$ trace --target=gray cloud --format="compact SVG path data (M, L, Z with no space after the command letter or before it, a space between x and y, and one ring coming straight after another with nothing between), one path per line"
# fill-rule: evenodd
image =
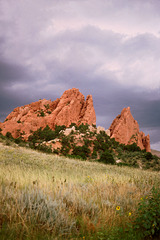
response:
M13 84L14 82L21 81L23 77L27 78L27 72L24 67L17 64L6 62L8 61L0 60L0 77L1 81L0 84L2 84L1 87L3 87L3 86L8 84L10 81L10 84Z

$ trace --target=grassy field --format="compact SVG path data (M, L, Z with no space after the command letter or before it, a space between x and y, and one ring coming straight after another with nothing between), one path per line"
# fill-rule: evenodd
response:
M18 147L17 145L11 146L7 146L0 142L0 240L17 239L43 239L47 240L56 239L106 239L110 240L115 239L143 239L132 230L133 223L137 216L138 203L149 197L153 186L159 187L160 183L160 173L148 170L144 170L126 167L120 167L112 165L107 165L96 162L83 161L66 158L51 154L47 154L25 148Z

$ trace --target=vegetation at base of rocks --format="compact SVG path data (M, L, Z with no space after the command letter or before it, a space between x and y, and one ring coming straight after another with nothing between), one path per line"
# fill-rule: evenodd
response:
M12 139L13 139L12 134L9 132L7 132L6 135L7 138Z
M52 153L53 152L51 148L51 146L48 146L44 144L38 144L37 147L37 149L43 152L48 153Z
M85 160L87 159L87 156L88 158L91 152L87 145L82 145L84 146L74 146L73 149L72 153L74 156L78 156Z
M127 145L121 144L122 149L125 150L132 152L137 152L141 151L140 147L136 145L138 144L134 143L133 144Z
M33 143L34 145L36 142L40 142L54 140L56 138L61 136L60 131L66 129L66 127L64 125L60 126L55 125L55 129L54 131L50 129L48 125L44 128L45 129L40 128L36 131L31 134L28 139L28 141Z
M86 124L82 123L82 124L78 126L74 123L71 123L69 127L70 128L72 128L74 126L77 131L79 131L79 133L86 133L89 129L89 124Z
M153 155L149 152L148 151L145 155L146 160L152 160L153 159Z
M1 144L6 142L6 137L2 137L0 147L0 239L38 240L67 239L122 240L129 240L159 239L160 209L160 194L159 190L160 180L159 173L148 170L135 169L127 167L119 167L115 165L108 165L96 162L82 161L72 159L61 156L53 155L39 152L32 149L23 148L12 142L12 146L6 146Z
M65 136L64 132L66 129L66 125L58 126L56 125L54 131L47 125L44 129L40 128L36 131L31 133L26 144L23 140L23 133L17 132L17 137L15 140L10 133L7 133L6 136L8 140L7 144L10 145L9 140L21 145L29 144L30 147L47 153L52 153L62 155L79 159L93 161L97 161L102 162L108 164L117 164L119 167L124 166L129 166L134 168L151 169L155 171L160 171L160 160L157 156L145 151L140 149L135 143L129 145L121 144L108 136L105 131L97 132L96 127L92 125L92 132L88 124L82 124L78 126L73 122L69 127L71 130L69 134ZM58 148L54 148L55 141L60 143L59 144Z
M107 164L115 164L115 161L112 154L107 150L106 150L103 152L102 153L100 157L99 161Z

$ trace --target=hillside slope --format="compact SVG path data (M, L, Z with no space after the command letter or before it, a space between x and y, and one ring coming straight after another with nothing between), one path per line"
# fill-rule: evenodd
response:
M33 150L24 148L7 146L0 144L0 205L0 222L1 226L0 235L2 239L49 239L89 239L115 239L134 239L140 239L135 231L133 232L129 229L123 232L122 229L127 229L127 224L132 222L135 218L138 205L142 198L148 198L153 186L159 186L160 182L159 173L150 171L101 164L96 162L81 161L38 152Z

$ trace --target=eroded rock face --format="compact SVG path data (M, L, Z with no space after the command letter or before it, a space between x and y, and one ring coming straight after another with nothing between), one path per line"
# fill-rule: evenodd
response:
M115 138L115 140L121 143L126 144L131 144L135 142L141 149L146 149L147 153L151 151L150 146L150 138L148 134L146 137L144 133L139 131L139 126L137 122L133 117L130 110L130 107L123 109L120 115L117 116L112 123L109 129L111 138Z
M16 138L20 136L21 133L25 140L28 138L32 131L36 131L40 127L44 128L47 124L53 131L56 125L64 125L68 127L71 123L76 123L78 126L82 123L91 125L96 123L96 117L92 97L91 95L88 95L85 102L84 94L80 93L78 89L73 88L68 90L64 92L60 99L54 101L43 99L24 106L15 108L7 117L4 123L1 123L0 125L2 129L2 133L4 136L7 132L11 132L12 136Z

